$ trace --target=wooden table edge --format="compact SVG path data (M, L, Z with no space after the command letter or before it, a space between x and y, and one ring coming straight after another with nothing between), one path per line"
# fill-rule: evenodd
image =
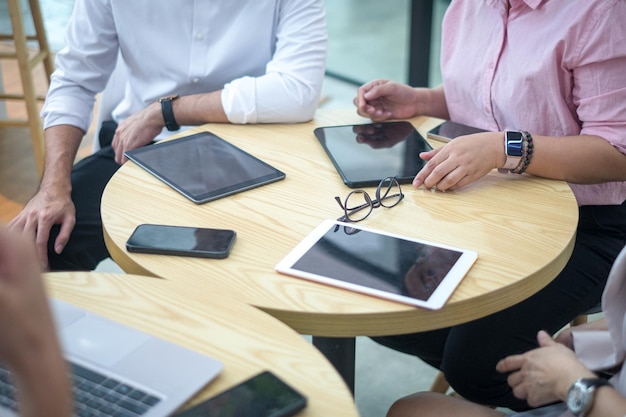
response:
M566 265L573 251L575 240L575 233L573 233L568 243L558 257L526 279L516 281L509 286L469 299L447 304L443 309L434 311L408 306L404 310L391 312L351 313L344 314L312 312L297 312L252 305L280 320L301 334L325 337L337 337L376 336L426 331L463 323L484 317L507 308L536 293L550 283ZM104 228L105 242L113 258L126 273L165 279L133 262L126 252L117 247ZM328 325L329 321L333 323L332 327ZM396 323L401 327L396 329ZM515 297L510 296L514 292Z

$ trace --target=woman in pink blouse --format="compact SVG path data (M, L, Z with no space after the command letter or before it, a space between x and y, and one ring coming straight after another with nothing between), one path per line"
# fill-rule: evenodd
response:
M495 168L503 169L511 178L521 173L568 181L579 203L579 220L575 247L570 261L552 283L530 298L506 310L472 322L432 332L375 338L379 343L419 357L442 371L456 392L467 399L484 404L524 410L533 406L515 396L504 375L496 370L496 363L508 356L537 348L537 332L542 329L553 335L571 320L599 303L612 263L626 243L626 24L626 0L453 0L447 11L443 23L441 67L444 84L437 88L416 88L385 80L373 81L359 88L355 102L359 114L377 121L425 115L447 119L484 129L489 132L459 137L440 148L420 155L427 163L412 184L442 191L453 191L479 180ZM524 204L524 194L510 204L513 216L517 205ZM510 233L525 233L522 226Z

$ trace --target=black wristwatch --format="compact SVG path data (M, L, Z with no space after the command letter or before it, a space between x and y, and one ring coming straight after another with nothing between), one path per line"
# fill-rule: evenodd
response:
M180 127L176 121L173 112L172 101L179 97L178 95L174 95L161 98L157 101L161 104L162 113L165 125L168 131L176 131L180 129Z
M523 132L508 130L504 132L504 149L506 157L506 161L503 167L498 169L499 172L504 173L510 172L510 170L515 169L519 164L523 155L523 141L524 137Z
M601 386L610 385L608 380L601 378L580 378L572 385L568 391L566 403L569 411L578 417L584 417L591 408L593 403L595 390Z

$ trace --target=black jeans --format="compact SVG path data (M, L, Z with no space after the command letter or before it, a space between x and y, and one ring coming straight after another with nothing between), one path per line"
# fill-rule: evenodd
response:
M457 393L469 400L483 404L510 408L514 410L524 410L530 408L526 402L515 397L506 381L506 375L498 373L495 369L496 363L506 356L527 351L537 347L536 333L542 329L554 334L574 318L600 303L602 294L612 263L626 243L626 202L619 206L584 206L579 209L580 214L573 254L564 269L548 286L529 298L507 309L484 318L445 329L421 333L373 338L377 342L397 350L417 356L429 364L443 371L448 381Z
M117 124L111 122L104 122L101 128L99 138L102 148L97 152L81 160L73 167L71 179L72 183L72 192L71 196L76 208L76 223L68 242L60 256L54 252L54 242L60 230L60 225L55 225L51 230L48 246L49 269L53 271L68 270L93 270L101 261L109 256L104 241L100 208L100 203L105 186L113 175L121 167L115 161L115 155L111 145Z

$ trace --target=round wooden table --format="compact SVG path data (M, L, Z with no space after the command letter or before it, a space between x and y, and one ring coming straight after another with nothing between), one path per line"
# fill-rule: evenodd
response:
M444 193L404 186L405 199L393 209L376 210L363 222L364 226L476 251L479 258L445 306L439 311L425 310L276 273L274 266L323 219L339 217L342 213L334 199L351 191L342 181L313 133L314 127L368 122L352 110L319 110L313 122L288 125L247 125L209 124L187 132L210 131L285 172L285 180L197 206L132 162L124 164L107 185L102 200L102 215L106 242L113 259L127 272L162 277L178 283L177 294L201 300L213 296L232 298L255 306L278 318L299 332L320 337L346 338L407 333L447 327L491 314L521 301L547 285L566 264L573 248L578 212L576 201L566 182L521 175L491 173L484 178L458 191ZM229 259L215 260L127 253L125 243L136 225L150 223L235 229L238 237ZM423 135L441 120L424 118L410 120Z
M225 365L220 375L186 405L195 404L228 388L264 370L270 370L305 395L309 401L306 408L299 416L358 416L351 394L344 382L320 352L291 328L259 310L245 304L221 297L217 294L207 297L201 302L176 295L177 282L150 277L119 274L93 273L45 273L45 282L50 296L60 299L106 317L205 354L221 361Z

